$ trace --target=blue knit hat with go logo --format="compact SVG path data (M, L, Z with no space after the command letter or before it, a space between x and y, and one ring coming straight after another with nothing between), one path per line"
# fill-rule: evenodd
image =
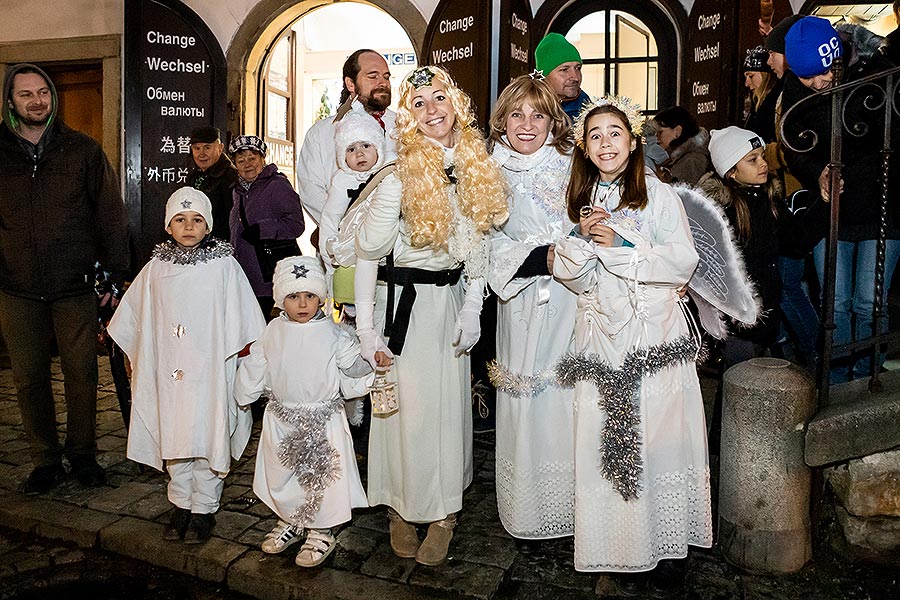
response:
M842 46L839 35L828 20L819 17L807 16L797 21L788 32L785 38L786 59L790 68L798 77L809 78L825 73L832 68L834 60L842 55Z

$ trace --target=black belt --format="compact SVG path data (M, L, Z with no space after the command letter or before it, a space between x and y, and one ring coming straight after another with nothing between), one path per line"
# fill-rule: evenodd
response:
M416 297L415 284L425 284L439 286L455 285L460 279L462 271L462 267L450 270L434 271L416 268L398 267L393 266L393 252L388 257L387 265L378 267L378 278L388 283L388 292L384 333L388 340L387 346L396 355L400 354L404 345L412 310ZM402 285L402 290L395 315L394 306L394 285Z

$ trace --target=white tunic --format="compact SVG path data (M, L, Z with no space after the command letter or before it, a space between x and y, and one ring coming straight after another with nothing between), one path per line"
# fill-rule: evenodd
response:
M492 236L490 283L499 300L497 323L497 367L511 382L525 383L518 391L511 392L498 383L496 425L496 490L500 519L507 531L516 537L534 539L571 535L574 531L574 391L550 384L550 372L559 358L571 349L575 323L576 295L550 276L514 277L515 272L534 248L555 243L567 235L573 226L566 214L565 192L572 158L547 145L527 157L498 144L493 154L508 180L511 194L508 222Z
M454 356L455 323L463 301L463 284L461 280L454 286L414 285L417 293L402 354L396 357L387 379L398 382L399 412L385 418L373 417L370 430L368 464L368 497L371 505L387 504L409 522L433 522L461 510L463 490L471 483L473 475L470 361L468 355ZM386 177L375 191L366 217L357 234L357 255L364 259L378 260L393 250L395 265L436 271L456 268L461 264L443 250L412 247L400 216L401 182L392 174ZM375 310L376 329L382 332L386 297L386 286L379 282ZM395 307L403 288L398 286L395 293Z
M338 169L334 138L335 125L333 121L334 117L330 116L317 121L307 132L298 155L296 167L297 187L304 209L310 214L317 223L321 222L323 208L326 202L328 188L333 175ZM394 141L390 135L395 128L396 113L387 109L381 119L385 123L386 139L386 153L385 162L392 159L396 154ZM358 100L353 101L353 110L365 110Z
M241 267L231 255L194 264L180 264L154 257L138 274L117 308L109 327L110 335L129 357L132 367L132 409L127 448L128 458L162 470L164 459L205 458L213 471L223 474L229 472L231 459L240 457L250 436L252 418L248 408L239 408L232 395L238 352L258 338L265 326L259 306Z
M627 502L601 474L598 450L607 414L598 407L598 387L584 380L576 385L576 487L575 568L581 571L645 571L654 568L660 559L686 557L688 544L709 547L712 542L710 491L705 421L699 383L691 356L639 381L640 451L643 464L640 496ZM554 274L579 295L574 348L579 352L595 353L614 369L621 366L627 352L670 342L689 334L689 327L679 305L677 290L687 283L698 261L682 204L672 188L652 177L647 178L649 204L642 212L626 209L614 213L607 223L635 245L605 248L572 236L557 246ZM619 201L618 189L612 187L610 195L600 191L596 202L612 213Z
M265 388L288 410L321 408L336 398L363 396L374 375L354 377L343 372L351 370L359 356L359 344L353 331L326 318L315 319L305 323L293 322L283 314L270 322L260 340L251 347L250 355L242 363L237 376L235 396L239 404L244 405L254 401ZM279 457L279 445L296 430L294 426L282 421L267 407L264 417L256 461L253 487L254 493L284 521L294 522L293 514L308 501L309 496L292 469L285 465ZM342 403L338 403L339 409L325 422L323 434L328 443L340 456L338 478L326 488L318 510L311 521L304 522L301 526L316 528L330 528L350 520L352 508L368 506L361 482L352 439Z

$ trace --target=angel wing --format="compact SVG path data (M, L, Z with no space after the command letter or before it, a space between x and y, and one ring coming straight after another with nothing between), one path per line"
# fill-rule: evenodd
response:
M683 203L699 258L698 266L688 284L688 291L697 305L701 323L705 330L718 339L724 338L728 332L722 313L746 326L751 326L756 322L760 308L759 300L753 285L747 277L742 257L735 244L733 232L721 208L713 201L695 189L684 185L676 185L675 189Z

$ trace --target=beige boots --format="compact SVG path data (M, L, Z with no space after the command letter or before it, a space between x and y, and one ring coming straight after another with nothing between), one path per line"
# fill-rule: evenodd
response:
M412 558L416 557L420 544L415 527L414 525L403 520L401 516L392 509L388 509L390 540L392 549L397 556L403 558Z
M393 509L389 509L388 513L390 524L390 539L392 549L397 556L404 558L415 558L417 562L424 565L433 566L439 565L446 559L450 542L453 536L453 530L457 523L457 514L449 515L443 520L432 522L429 526L426 538L420 544L414 524L405 521Z

